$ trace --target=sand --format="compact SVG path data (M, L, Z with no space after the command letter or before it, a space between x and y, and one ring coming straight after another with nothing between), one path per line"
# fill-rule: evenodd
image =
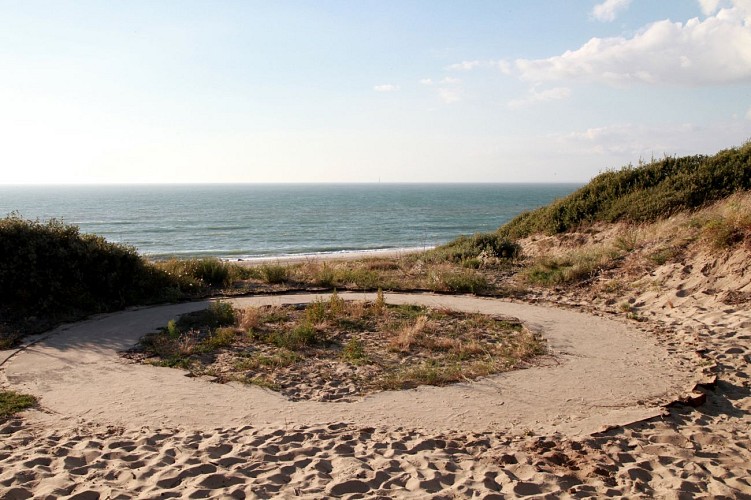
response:
M182 312L206 308L206 302L128 311L73 325L20 353L5 369L5 376L15 389L40 396L49 414L34 417L50 424L91 420L115 426L186 426L197 428L239 425L310 425L344 421L358 425L409 426L436 432L457 430L587 434L606 426L656 415L661 405L684 393L695 378L695 366L678 356L672 356L631 323L552 308L482 298L386 294L388 303L414 303L523 318L530 329L540 332L548 342L552 355L541 360L540 365L471 383L441 387L422 387L415 390L379 392L345 405L311 401L290 402L277 393L262 388L233 383L224 385L186 377L183 371L128 363L117 354L131 346L144 334L155 329ZM237 306L310 302L320 295L297 295L245 298L233 301ZM343 299L374 298L363 294L341 294Z
M6 351L1 359L4 385L38 396L42 406L6 423L0 431L5 436L0 453L0 487L8 498L73 495L77 498L113 498L120 495L150 498L157 496L205 497L338 496L353 497L467 497L520 496L550 493L576 496L635 493L646 484L659 484L660 491L673 491L706 480L709 468L683 473L691 452L685 435L662 422L683 411L665 409L668 403L686 395L703 378L702 361L689 346L665 345L657 334L637 322L573 310L473 297L386 294L388 303L407 302L519 317L548 340L551 353L529 368L466 384L373 394L352 403L290 402L269 390L186 377L183 371L129 363L117 354L176 315L207 306L202 302L125 311L58 328L20 351ZM315 299L314 294L235 299L236 304L301 303ZM738 471L714 490L738 493L748 487ZM722 448L741 441L736 435L705 436L706 446ZM749 460L741 454L735 467L745 471ZM629 466L615 468L612 456ZM340 294L345 298L363 298L365 294Z

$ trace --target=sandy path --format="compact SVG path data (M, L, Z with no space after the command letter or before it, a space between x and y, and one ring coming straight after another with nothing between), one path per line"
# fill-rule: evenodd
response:
M39 396L44 412L32 412L28 418L58 428L86 423L137 428L141 426L197 428L235 427L245 425L279 427L347 422L353 425L416 428L430 432L459 431L495 431L545 434L560 433L572 436L593 432L607 425L620 424L658 415L660 405L685 392L694 379L693 367L674 357L633 324L567 310L472 297L387 294L388 303L414 303L519 317L546 338L554 355L538 366L489 378L482 381L441 388L422 387L415 390L377 393L352 403L291 402L268 390L236 384L223 385L187 377L179 370L133 364L121 359L117 352L133 345L141 336L161 326L177 315L207 306L202 302L132 310L103 316L61 328L9 359L3 366L8 385L14 389ZM314 300L314 295L237 298L236 305L298 303ZM364 294L341 294L345 298L363 298Z

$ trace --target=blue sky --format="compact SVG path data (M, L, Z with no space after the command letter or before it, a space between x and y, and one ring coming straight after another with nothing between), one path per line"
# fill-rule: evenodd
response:
M585 181L603 170L666 155L709 154L751 139L751 0L661 0L347 1L0 1L0 183L201 182L433 182L522 182Z

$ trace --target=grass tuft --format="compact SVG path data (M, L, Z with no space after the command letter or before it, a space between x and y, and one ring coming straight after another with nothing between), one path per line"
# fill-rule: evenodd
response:
M414 320L414 322L403 325L394 335L390 342L390 347L394 350L405 352L409 351L423 333L428 323L428 319L426 315L421 315Z
M0 390L0 420L4 420L14 415L19 412L35 406L38 402L34 396L19 393L12 391Z
M366 354L363 342L358 337L352 336L342 349L341 358L353 364L361 364L367 361L368 358Z

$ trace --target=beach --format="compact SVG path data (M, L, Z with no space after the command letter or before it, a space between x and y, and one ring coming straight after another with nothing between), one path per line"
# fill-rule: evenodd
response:
M749 321L748 312L694 315L689 326L680 327L680 309L653 311L678 329L667 337L597 313L588 305L569 303L567 310L550 304L532 305L476 298L427 296L405 297L389 293L388 300L424 301L474 309L512 312L543 330L551 345L551 356L536 366L473 383L379 394L354 403L291 404L270 391L186 378L177 370L127 364L116 353L174 314L203 306L199 303L131 310L61 327L10 358L2 367L6 383L42 397L43 411L33 410L3 425L2 473L0 480L11 498L50 494L108 498L126 494L145 498L157 495L258 497L395 497L525 495L613 496L667 496L702 490L731 497L748 490L748 411L728 414L711 409L727 403L730 398L747 405L747 394L723 381L709 394L700 388L713 385L705 358L714 353L743 361L732 353L738 339L730 332ZM675 403L705 393L705 410ZM708 343L695 334L704 330L727 332ZM239 299L304 302L310 296ZM748 372L747 363L737 363L738 376ZM602 338L598 347L587 334Z

